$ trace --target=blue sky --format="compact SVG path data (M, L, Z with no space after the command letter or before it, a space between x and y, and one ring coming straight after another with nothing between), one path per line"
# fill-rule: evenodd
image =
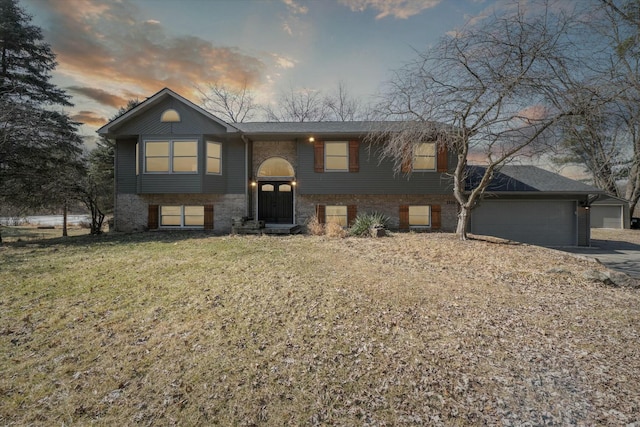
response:
M232 86L247 81L264 103L272 100L283 90L302 88L327 93L335 90L342 81L352 95L369 101L394 69L416 56L415 50L422 50L442 36L496 6L496 0L120 0L21 0L21 4L33 17L33 23L42 28L47 42L51 44L59 63L54 75L54 82L69 92L75 105L69 112L76 120L84 122L82 133L90 134L130 98L145 99L164 87L169 87L196 103L200 100L194 87L216 81Z

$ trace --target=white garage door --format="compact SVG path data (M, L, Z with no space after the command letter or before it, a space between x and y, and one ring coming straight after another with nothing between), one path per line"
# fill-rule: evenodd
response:
M591 227L596 228L623 228L622 221L622 206L592 205L590 215L591 218L590 223Z
M576 203L572 201L525 201L485 200L471 213L471 232L475 234L488 235L531 244L550 246L577 245Z

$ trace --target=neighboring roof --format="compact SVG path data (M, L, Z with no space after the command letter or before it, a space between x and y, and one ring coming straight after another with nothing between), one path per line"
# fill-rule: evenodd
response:
M593 200L592 204L601 205L627 205L628 207L629 202L626 200L622 198L617 197L610 194L603 194L594 201Z
M188 106L213 121L225 127L228 132L237 132L237 128L229 124L221 119L195 104L168 88L164 88L127 112L106 124L104 126L97 130L97 133L104 135L109 134L111 129L139 115L168 97L172 97Z
M604 191L578 181L570 179L558 174L530 165L506 165L494 174L494 178L487 188L486 192L491 193L523 193L540 192L562 194L574 194L578 193L591 194L599 194L604 193ZM466 186L468 190L476 186L482 177L487 167L479 166L469 166Z

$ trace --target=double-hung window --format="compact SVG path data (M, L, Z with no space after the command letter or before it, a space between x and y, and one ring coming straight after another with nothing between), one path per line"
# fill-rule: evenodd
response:
M219 142L207 141L207 174L221 174L221 155L222 147Z
M167 140L165 141L145 141L145 167L144 169L146 173L197 173L198 169L198 142L195 140Z
M204 226L204 206L160 206L160 227L191 227L200 228Z
M348 217L347 206L333 206L327 205L325 208L325 221L328 225L328 223L336 223L342 226L342 227L346 227L348 222Z
M427 227L431 226L431 207L427 205L416 205L408 207L409 213L409 227Z
M333 141L331 142L325 142L325 160L324 165L325 171L342 171L349 172L349 147L347 141Z
M412 169L415 171L431 171L436 169L436 145L433 141L428 143L420 143L415 146L413 150L413 158Z

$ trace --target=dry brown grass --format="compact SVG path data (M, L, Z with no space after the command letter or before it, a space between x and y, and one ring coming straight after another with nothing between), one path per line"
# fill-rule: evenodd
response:
M313 215L309 220L306 225L307 225L307 232L312 235L316 236L320 236L324 234L325 230L324 224L320 223L317 217L318 216Z
M344 229L343 226L336 222L331 222L331 221L325 225L325 233L328 237L339 238L344 238L348 234L347 230Z
M237 425L401 425L623 425L640 420L640 353L637 349L640 320L640 292L613 288L584 280L582 270L603 267L562 253L531 246L502 245L479 241L461 242L449 234L405 234L379 239L332 239L312 236L268 237L149 233L135 236L88 238L0 247L1 288L0 317L0 425L126 425L130 424Z

